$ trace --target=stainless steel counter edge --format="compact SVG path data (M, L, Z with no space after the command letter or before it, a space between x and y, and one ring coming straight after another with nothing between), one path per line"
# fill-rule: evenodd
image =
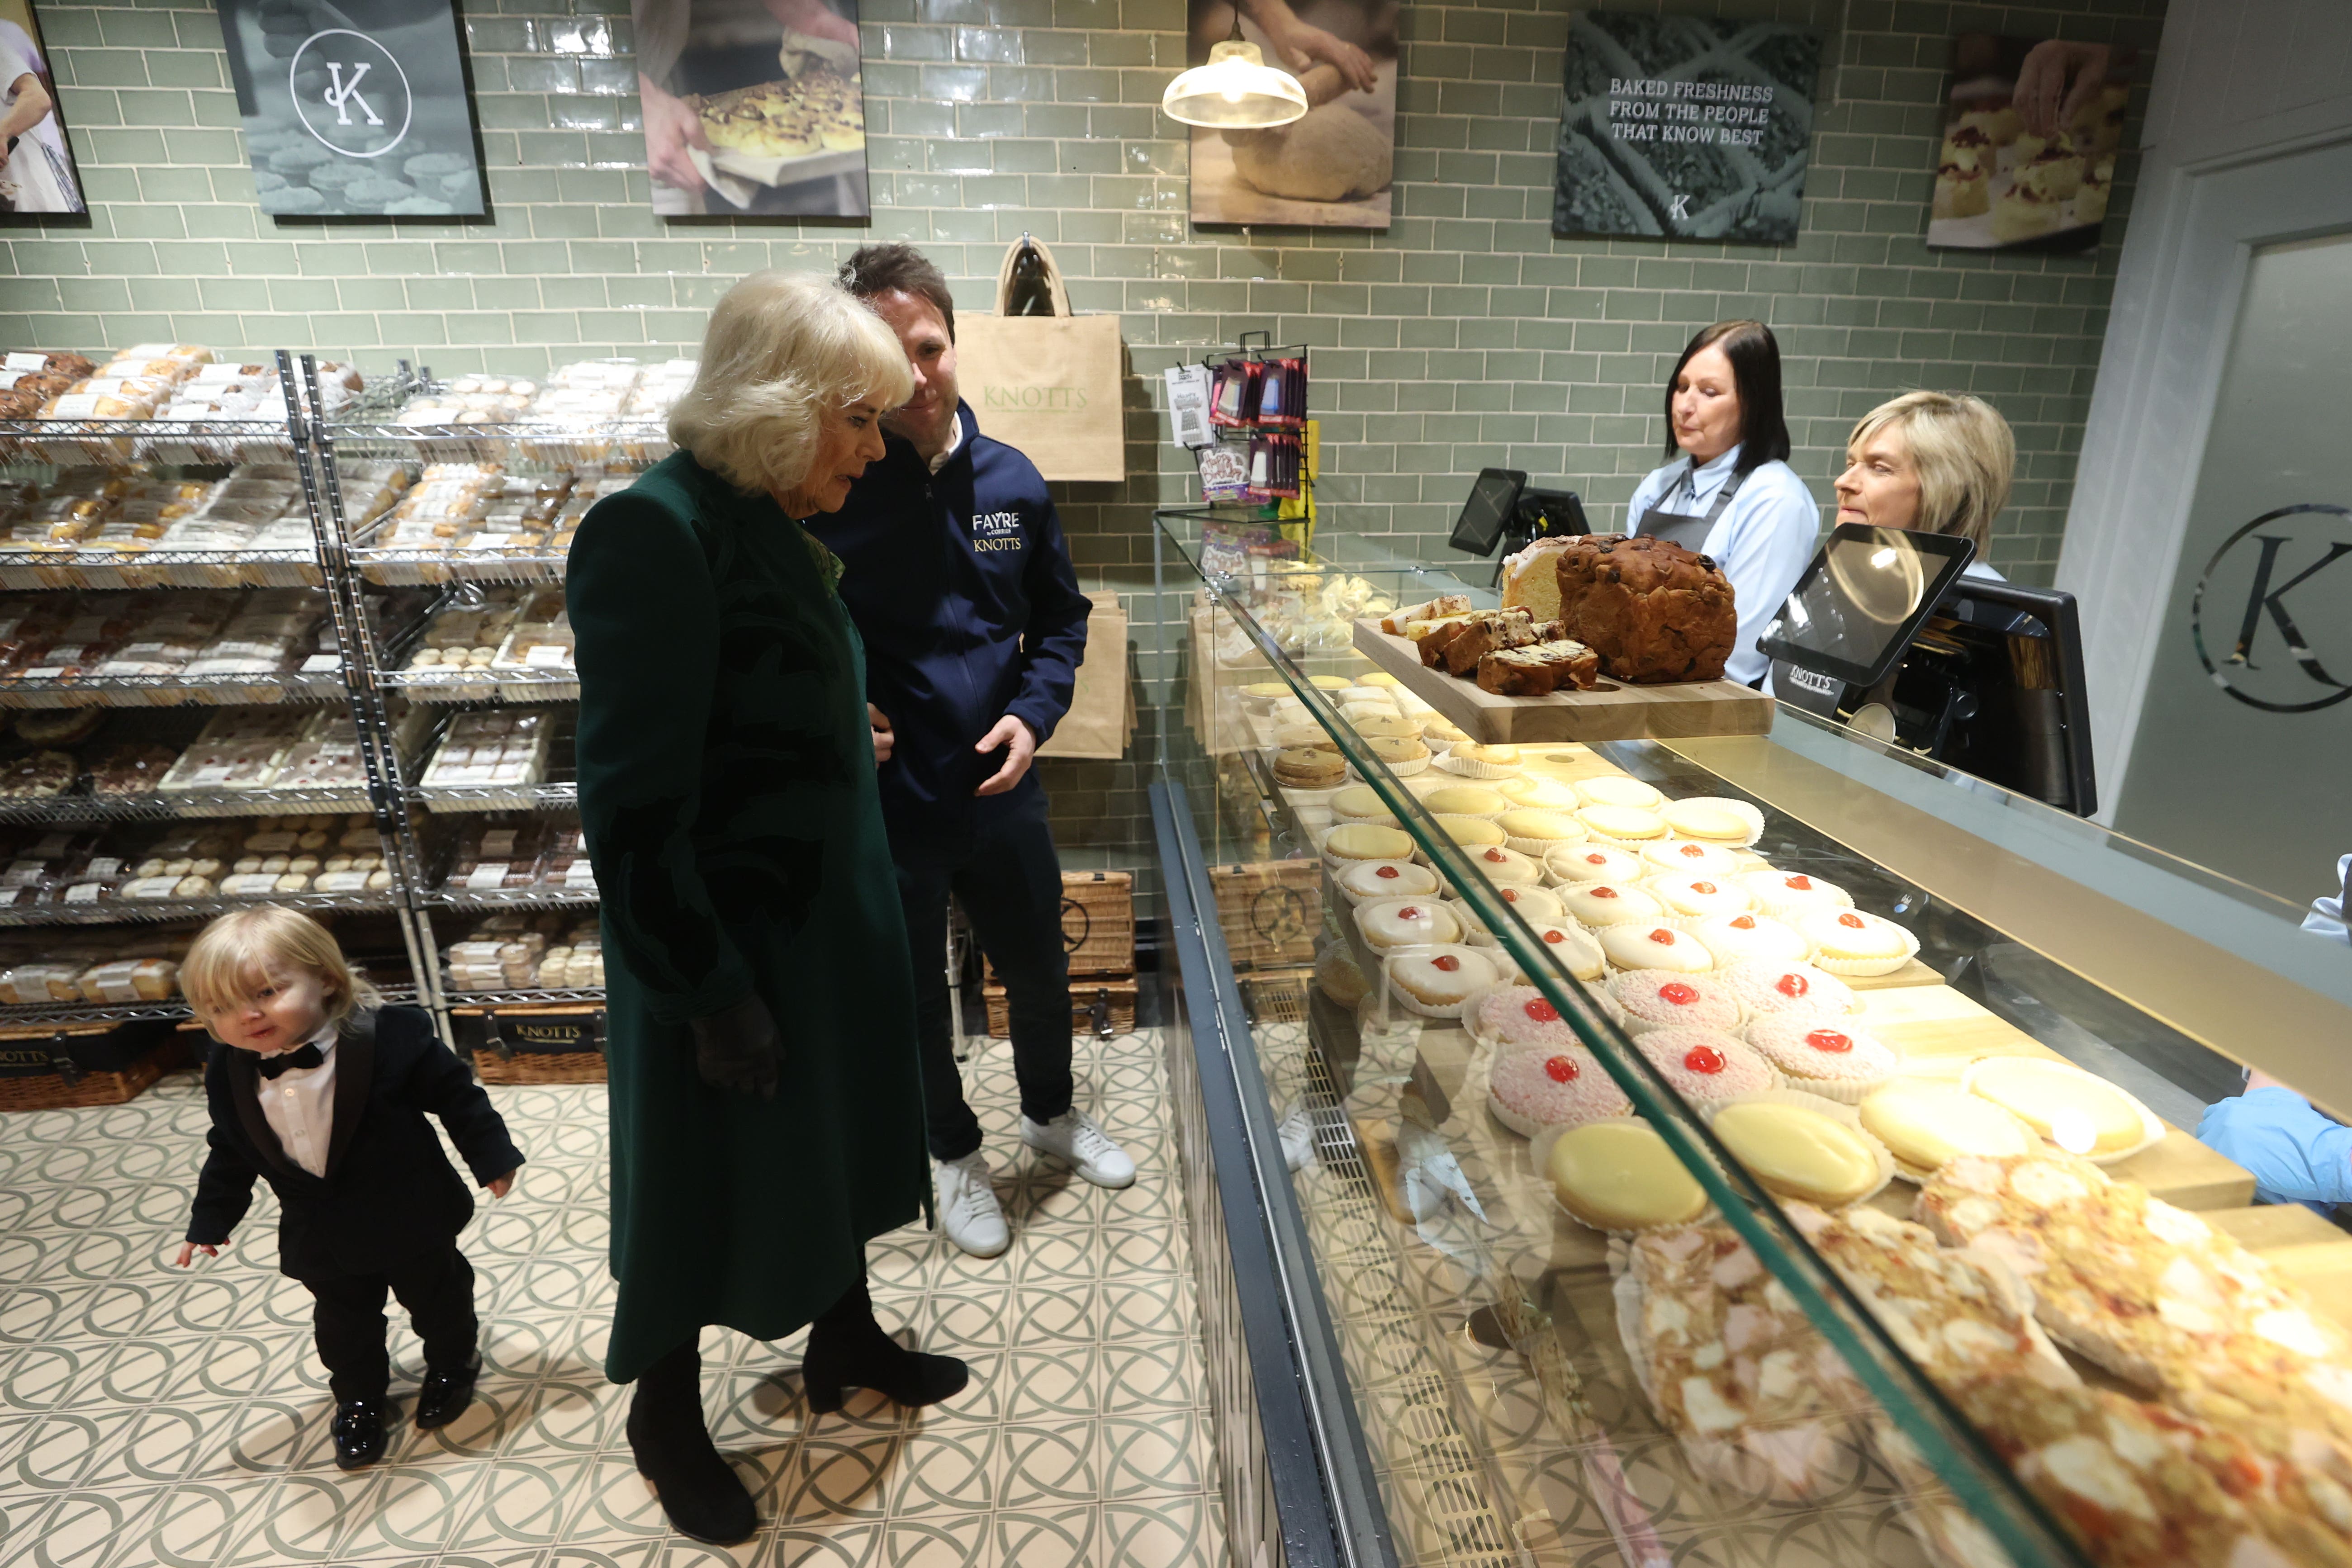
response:
M1385 1510L1372 1484L1374 1472L1287 1170L1206 875L1207 868L1181 782L1153 782L1149 794L1166 887L1171 945L1178 961L1243 1324L1287 1568L1394 1568L1398 1561Z

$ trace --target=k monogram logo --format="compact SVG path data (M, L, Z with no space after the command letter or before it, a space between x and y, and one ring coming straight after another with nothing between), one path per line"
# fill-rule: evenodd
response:
M2323 658L2352 671L2352 565L2333 571L2352 551L2352 509L2308 502L2267 512L2235 531L2207 563L2191 605L2191 632L2200 661L2217 684L2234 700L2267 711L2294 713L2322 710L2352 697L2352 687L2330 672ZM2210 651L2202 617L2209 595L2216 606L2217 629L2234 629L2235 641L2218 663Z
M377 40L347 27L323 30L304 40L289 61L289 79L296 112L310 133L331 151L349 158L373 159L392 151L405 140L413 112L412 89L399 60Z

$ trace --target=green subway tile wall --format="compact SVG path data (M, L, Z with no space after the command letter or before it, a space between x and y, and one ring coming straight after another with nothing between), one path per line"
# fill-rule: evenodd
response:
M1616 521L1664 437L1659 386L1691 331L1728 315L1762 317L1781 337L1797 471L1825 502L1851 420L1890 394L1916 385L1978 392L2004 410L2019 435L2019 479L1991 559L2029 582L2053 570L2137 159L2125 155L2104 246L2082 257L1990 257L1927 250L1923 238L1949 35L1963 28L2155 46L2163 0L2075 0L2023 7L1898 0L1731 0L1673 8L1803 20L1829 29L1801 241L1788 248L1553 239L1548 223L1567 5L1543 0L1404 7L1395 222L1386 234L1194 230L1187 218L1187 143L1156 103L1182 58L1182 0L864 0L873 222L664 223L648 212L626 8L612 0L470 0L463 6L496 216L481 223L276 221L258 213L210 0L45 5L39 12L93 211L89 227L0 230L0 342L89 348L157 339L350 353L369 368L412 356L445 372L493 367L528 374L583 354L690 352L708 305L740 274L762 266L823 268L872 237L920 242L953 278L963 306L984 309L1004 247L1025 229L1053 245L1080 310L1119 310L1131 359L1127 484L1066 487L1066 518L1087 580L1135 591L1148 581L1151 504L1190 499L1189 463L1165 445L1158 373L1248 328L1308 344L1327 457L1322 527L1390 537L1404 552L1444 558L1443 532L1476 468L1499 462L1584 492L1598 525ZM1140 799L1129 767L1057 768L1097 810L1131 824Z

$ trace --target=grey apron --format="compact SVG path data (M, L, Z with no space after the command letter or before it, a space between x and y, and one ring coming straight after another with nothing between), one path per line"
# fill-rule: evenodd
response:
M1724 482L1712 507L1704 514L1671 512L1657 505L1648 510L1639 521L1635 533L1660 538L1696 553L1703 552L1703 546L1714 525L1747 478L1747 473L1736 472ZM1664 492L1671 497L1690 476L1692 468L1687 458L1684 473Z

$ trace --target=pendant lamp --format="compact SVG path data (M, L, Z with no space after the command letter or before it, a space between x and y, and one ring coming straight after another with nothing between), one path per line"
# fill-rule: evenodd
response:
M1241 37L1237 11L1232 37L1213 46L1208 64L1182 71L1163 94L1162 109L1172 118L1186 124L1225 129L1271 128L1303 118L1308 107L1304 89L1295 76L1266 64L1259 48Z

